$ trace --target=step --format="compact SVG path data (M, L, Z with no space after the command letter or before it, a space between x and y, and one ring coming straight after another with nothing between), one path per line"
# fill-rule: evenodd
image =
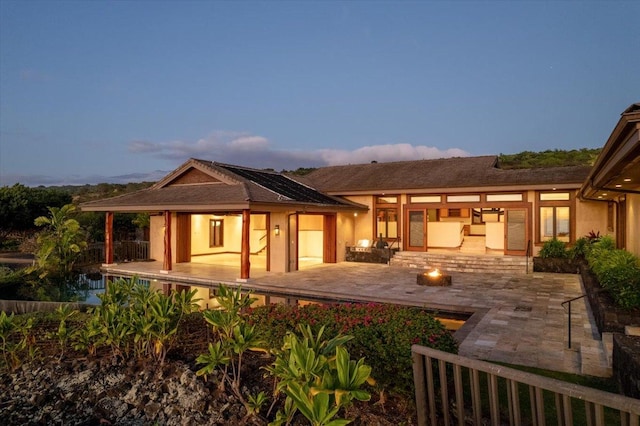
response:
M402 251L395 254L390 263L393 266L398 266L424 269L437 268L445 271L460 272L476 272L499 271L506 271L514 273L526 273L526 258L517 256L499 256L462 254L458 252L450 254Z
M603 340L594 340L586 339L581 342L579 353L580 353L581 374L599 377L612 377L613 373L613 370L609 360L610 358L607 353L606 345Z

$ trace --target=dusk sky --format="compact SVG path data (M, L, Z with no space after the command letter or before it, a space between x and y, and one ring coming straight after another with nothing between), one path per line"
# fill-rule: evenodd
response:
M0 186L19 182L30 186L156 180L191 157L259 168L288 169L331 165L565 149L602 147L624 109L640 99L640 38L638 34L639 1L619 2L537 2L281 1L22 1L0 0Z

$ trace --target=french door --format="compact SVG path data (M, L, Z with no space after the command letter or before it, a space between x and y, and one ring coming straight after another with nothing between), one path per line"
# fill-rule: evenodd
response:
M407 209L407 214L405 223L407 224L406 237L406 245L405 249L411 251L427 251L427 217L425 209Z
M505 214L505 248L504 253L508 255L524 255L526 254L528 238L527 226L528 220L528 209L506 209Z

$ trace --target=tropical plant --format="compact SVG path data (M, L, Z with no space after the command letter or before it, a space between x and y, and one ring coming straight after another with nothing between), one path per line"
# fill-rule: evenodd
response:
M251 296L251 292L244 294L240 288L232 289L220 284L217 291L216 300L219 306L215 309L203 311L203 316L206 322L211 325L216 340L216 344L209 344L208 353L200 355L197 359L197 363L205 365L196 374L201 375L210 375L218 368L222 373L222 379L219 383L219 388L224 389L228 383L235 395L246 405L246 401L241 391L241 380L244 354L249 350L257 350L264 351L262 340L256 331L255 326L248 323L244 312L256 299Z
M290 332L284 337L282 349L275 351L276 357L273 363L265 369L276 378L275 397L282 393L286 394L285 410L278 413L273 424L277 425L288 423L297 410L310 421L312 425L340 425L349 424L349 420L335 418L341 408L346 406L354 399L365 401L370 400L370 394L361 388L364 383L375 384L370 375L371 367L365 364L362 357L358 362L352 360L343 345L352 337L340 335L325 341L321 337L324 331L323 326L315 337L309 326L300 325L298 329L302 337Z
M591 241L586 237L578 238L568 252L570 258L575 260L576 259L584 259L591 247Z
M268 399L266 395L262 390L258 394L254 395L248 395L247 400L247 417L253 416L257 416L264 405Z
M108 283L103 294L98 295L102 303L91 311L92 315L85 328L72 333L74 347L86 350L93 355L99 346L108 346L111 350L114 358L126 359L132 355L139 360L146 357L163 364L174 342L182 318L197 309L196 290L176 292L168 295L139 283L135 276L129 280L121 279Z
M11 345L10 347L9 337L16 327L14 319L15 318L13 313L8 317L4 311L0 311L0 333L1 347L5 366L10 365L10 358L12 354Z
M560 241L555 238L544 242L539 254L540 258L567 258L569 254L568 253L564 242Z
M59 360L61 360L64 355L65 349L72 334L72 332L68 329L67 324L67 320L79 311L72 309L69 304L63 304L58 307L54 312L59 319L59 323L57 331L48 333L46 337L53 339L53 338L57 339L60 347L60 355Z
M73 274L74 265L86 245L84 234L77 220L70 217L77 210L73 204L67 204L60 208L54 207L49 208L49 216L40 216L34 220L35 226L44 227L44 231L38 236L38 248L36 254L36 267L41 279L51 275L56 279L67 281Z
M4 368L9 369L16 369L23 363L23 351L27 349L27 354L30 360L34 358L37 350L34 344L34 339L31 334L31 330L33 326L33 318L30 318L22 324L18 324L13 313L8 316L4 311L0 311L0 347L2 351L3 363L0 367L0 371ZM17 333L20 337L16 336Z

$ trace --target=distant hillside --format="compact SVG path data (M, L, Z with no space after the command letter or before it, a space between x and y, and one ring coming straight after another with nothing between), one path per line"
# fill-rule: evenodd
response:
M601 150L600 148L593 149L584 148L577 150L549 150L541 152L536 152L526 151L516 154L499 154L499 163L501 168L506 169L539 168L544 167L573 166L585 165L592 166L597 158Z
M77 185L53 186L48 188L60 190L71 195L75 204L79 204L84 202L112 197L136 191L147 188L153 185L156 182L133 182L125 184L102 183L94 185L90 184L75 186Z

